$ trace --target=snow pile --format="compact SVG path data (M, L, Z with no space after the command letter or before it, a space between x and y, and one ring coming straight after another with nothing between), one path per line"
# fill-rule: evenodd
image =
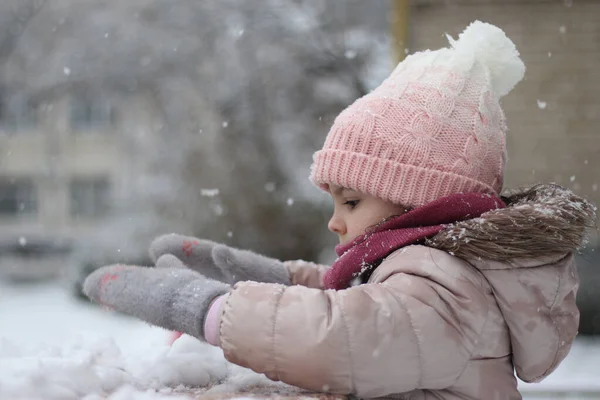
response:
M178 340L172 348L165 344L148 348L140 348L135 351L122 352L113 340L107 337L94 337L92 333L79 336L65 346L41 345L31 348L24 348L8 340L1 340L0 345L0 398L25 399L43 398L50 399L77 399L92 393L102 395L113 392L124 386L131 386L142 389L155 389L180 385L189 386L207 386L225 378L229 372L223 356L205 344L190 338Z
M221 350L188 336L182 336L172 347L168 345L169 332L123 316L76 300L58 286L0 286L0 399L31 400L107 399L116 400L132 399L151 400L188 398L180 395L191 391L232 391L270 382L266 377L228 363L224 358Z
M267 378L231 364L225 360L220 349L215 348L188 336L181 337L172 346L146 343L134 349L121 350L112 338L86 333L68 341L68 345L63 346L47 345L25 348L5 339L0 340L0 399L84 399L89 400L109 398L113 400L137 398L142 399L184 398L176 393L188 391L185 388L211 388L211 392L231 391L268 383Z

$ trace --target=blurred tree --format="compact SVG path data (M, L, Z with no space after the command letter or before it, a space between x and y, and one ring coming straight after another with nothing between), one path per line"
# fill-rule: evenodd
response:
M18 39L25 29L30 20L36 15L46 2L46 0L5 0L0 5L0 63L10 57L16 46Z
M122 224L143 226L146 235L175 231L206 237L279 257L316 259L323 248L336 239L326 231L328 203L307 180L312 153L321 146L330 123L343 107L365 93L390 71L385 2L377 6L357 1L338 3L309 0L247 2L239 0L206 1L184 0L95 0L56 0L44 4L32 0L26 29L19 28L1 44L7 59L0 73L0 80L46 102L58 94L76 90L113 95L141 93L148 97L162 123L157 137L140 136L121 131L133 152L142 150L150 177L135 180L135 195L115 221L108 221L98 230L104 235L125 231ZM139 225L140 218L148 224Z

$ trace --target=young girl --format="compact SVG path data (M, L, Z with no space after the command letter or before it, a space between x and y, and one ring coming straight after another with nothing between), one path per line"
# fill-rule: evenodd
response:
M540 381L552 372L567 355L578 329L579 314L575 302L578 279L572 253L582 244L585 228L594 223L594 207L564 188L546 184L500 198L506 157L505 122L499 102L523 77L525 68L514 45L498 27L474 21L449 48L409 55L379 87L341 112L328 135L323 149L315 154L310 179L332 197L335 211L327 227L339 236L338 259L330 268L304 262L282 262L200 239L171 235L156 239L150 250L158 267L191 267L153 269L131 266L109 266L96 271L86 280L84 290L91 299L165 328L180 331L221 347L229 361L298 387L316 391L355 395L364 398L389 397L408 399L520 399L514 372L526 382Z

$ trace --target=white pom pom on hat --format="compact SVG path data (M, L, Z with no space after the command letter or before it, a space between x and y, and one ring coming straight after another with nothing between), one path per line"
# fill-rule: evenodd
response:
M525 70L525 66L515 45L506 35L503 30L496 26L480 21L474 21L460 34L458 40L454 40L449 34L447 37L453 49L466 54L472 54L476 60L485 66L488 70L490 74L490 79L493 92L499 97L501 97L509 93L524 76Z

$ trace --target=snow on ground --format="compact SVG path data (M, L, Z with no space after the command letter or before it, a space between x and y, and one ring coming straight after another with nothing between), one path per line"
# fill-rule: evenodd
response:
M11 286L0 283L0 399L31 400L65 400L74 399L147 400L190 399L181 392L189 392L185 387L212 387L207 393L230 392L251 386L270 383L265 377L226 362L220 350L187 336L182 337L172 347L167 343L170 334L166 331L100 308L75 298L63 288L54 284ZM520 384L526 399L555 399L600 398L600 384L598 368L600 364L600 339L580 339L575 344L569 356L554 374L539 384Z
M213 387L213 392L268 382L265 377L226 362L221 350L184 335L172 347L168 345L169 332L100 308L75 298L59 286L47 284L10 286L2 284L0 288L0 399L61 399L100 400L109 395L111 400L137 399L146 400L183 398L176 393L184 386L209 386L228 378L226 383Z

